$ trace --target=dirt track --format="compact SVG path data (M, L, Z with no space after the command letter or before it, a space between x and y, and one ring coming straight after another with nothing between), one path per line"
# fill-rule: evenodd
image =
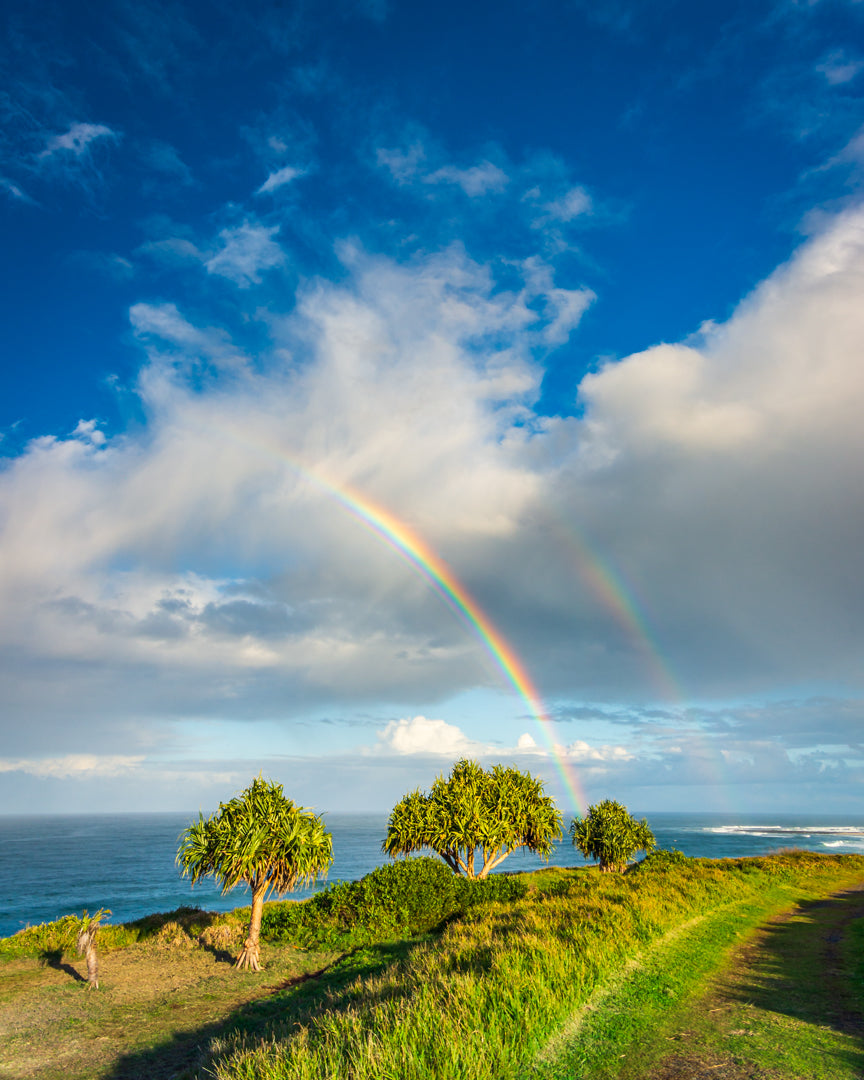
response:
M649 1080L773 1080L791 1075L821 1076L814 1063L814 1071L803 1075L747 1062L747 1038L755 1035L757 1011L832 1029L849 1037L859 1048L864 1040L864 1015L850 988L850 973L843 959L843 944L852 923L864 918L864 888L843 891L827 899L806 902L763 925L746 944L737 949L723 972L715 977L690 1014L689 1030L677 1032L672 1039L683 1047L672 1051ZM731 1047L728 1053L717 1049L723 1043Z

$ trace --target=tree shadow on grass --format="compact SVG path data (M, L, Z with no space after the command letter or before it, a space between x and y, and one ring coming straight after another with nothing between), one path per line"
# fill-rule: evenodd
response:
M374 975L391 963L406 958L417 944L409 941L363 947L345 954L321 971L301 974L271 989L255 1001L242 1006L220 1020L192 1029L177 1031L173 1036L156 1047L123 1055L104 1076L104 1080L193 1080L205 1066L212 1066L210 1043L216 1037L223 1039L242 1038L263 1039L286 1034L300 1024L308 1024L321 1012L323 995L330 993L337 1001L328 1000L326 1008L340 1010L340 996L347 1008L351 995L341 995L357 977Z
M63 962L63 953L62 949L46 949L39 953L39 959L44 966L49 967L55 970L62 971L71 976L75 981L82 982L86 982L86 979L70 964Z
M852 924L864 917L864 891L853 891L820 900L802 901L790 915L767 924L743 956L744 966L741 976L730 980L723 988L723 998L756 1007L768 1013L781 1014L802 1022L832 1029L853 1038L861 1048L843 1056L859 1075L864 1075L864 1002L854 990L855 973L844 958L843 941Z

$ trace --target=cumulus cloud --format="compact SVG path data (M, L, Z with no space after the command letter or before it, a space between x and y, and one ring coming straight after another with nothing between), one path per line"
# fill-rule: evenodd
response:
M463 756L478 752L479 744L467 738L463 732L456 726L439 719L428 719L422 716L417 716L411 719L403 719L392 721L379 733L380 747L401 754L428 754L449 758Z
M665 343L602 365L582 380L575 416L547 417L536 411L542 373L533 356L565 338L591 297L585 290L561 290L546 264L531 261L507 287L457 247L402 264L344 245L344 281L309 280L281 314L269 310L257 329L270 343L251 363L223 327L200 325L172 302L134 304L129 319L146 355L137 386L146 425L111 437L85 418L69 438L37 438L0 473L0 631L3 695L23 760L72 714L106 739L123 740L122 721L146 727L153 717L289 717L332 706L388 702L406 716L473 687L501 687L501 673L438 594L347 506L380 507L429 543L520 656L547 699L627 703L679 682L683 696L738 698L816 679L859 688L864 583L858 569L864 510L858 464L862 458L864 213L840 215L747 298L732 315L686 343ZM659 718L647 744L646 725L621 715L633 737L578 735L563 752L574 762L622 777L667 776L685 746L692 761L717 769L720 755L695 749L723 720ZM809 734L788 748L769 732L747 744L762 721L740 714L723 736L736 774L842 767L802 758L815 746ZM398 756L438 744L460 753L462 727L416 717L387 727L381 743ZM226 255L240 285L264 268ZM781 723L794 727L803 704L788 708ZM510 751L537 754L524 739Z

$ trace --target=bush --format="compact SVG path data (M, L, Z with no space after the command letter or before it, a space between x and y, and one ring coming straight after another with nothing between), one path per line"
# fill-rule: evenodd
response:
M670 867L683 865L687 864L689 860L682 852L675 849L666 850L658 849L648 853L633 869L658 870L664 870Z
M425 933L437 926L448 917L480 904L513 900L525 895L528 887L519 879L500 875L480 880L469 880L457 877L441 862L426 856L393 863L377 868L358 882L338 882L302 903L284 902L265 905L261 932L269 940L288 940L307 947L327 945L367 943L393 936Z

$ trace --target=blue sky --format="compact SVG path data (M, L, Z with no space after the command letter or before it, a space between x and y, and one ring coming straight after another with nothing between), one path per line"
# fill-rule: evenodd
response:
M862 398L864 6L856 2L427 4L361 0L327 5L103 3L5 7L0 149L2 392L0 396L0 610L2 721L0 811L211 807L262 769L319 809L383 809L462 755L516 762L557 782L529 712L478 641L420 576L308 477L311 472L382 507L433 547L523 661L554 720L554 737L591 800L611 795L641 809L846 811L859 805L862 776Z

